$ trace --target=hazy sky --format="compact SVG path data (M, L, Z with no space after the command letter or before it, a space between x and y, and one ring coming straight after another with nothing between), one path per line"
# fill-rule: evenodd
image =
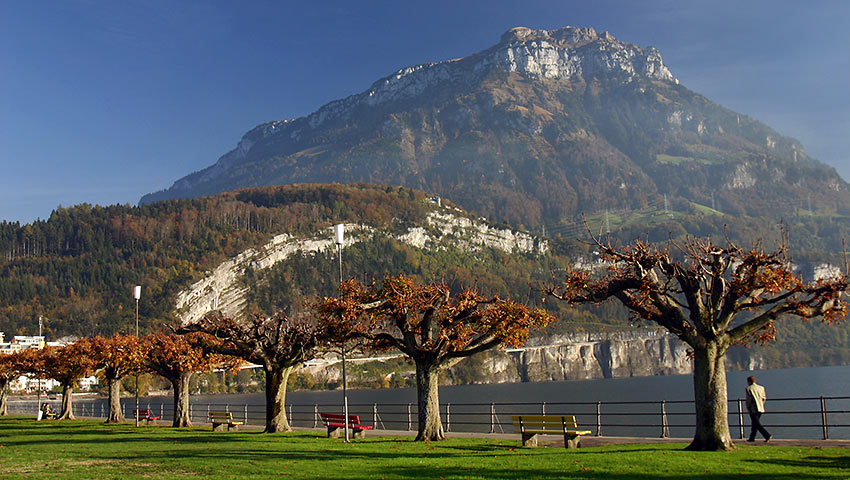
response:
M718 103L762 121L786 135L800 139L810 155L837 168L846 180L850 175L850 1L714 0L701 2L677 1L522 0L336 1L51 1L3 0L0 9L0 220L28 222L47 217L57 205L136 203L143 194L169 187L175 179L207 166L234 147L244 133L261 122L305 116L329 101L365 90L374 81L403 67L464 56L496 44L502 33L515 26L550 29L566 26L590 26L640 46L656 45L673 74L687 87Z

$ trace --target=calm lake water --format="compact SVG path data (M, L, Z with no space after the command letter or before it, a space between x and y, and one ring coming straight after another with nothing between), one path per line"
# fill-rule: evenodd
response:
M662 436L662 400L666 411L670 437L689 437L693 435L693 384L691 375L487 385L448 386L440 388L442 419L449 431L512 432L511 414L575 414L580 424L596 433L600 418L602 434L612 436ZM850 439L850 366L728 372L730 427L734 438L740 437L738 399L743 399L747 375L755 375L768 392L767 412L761 420L776 438L822 438L823 434L820 397L838 397L825 400L830 438ZM360 415L362 423L395 430L416 429L416 389L398 389L349 390L350 413ZM263 424L265 403L263 394L219 394L191 396L193 422L203 424L208 410L230 410L237 419L247 419L249 423ZM341 411L342 391L289 392L287 399L293 425L310 427L316 424L316 413ZM171 397L146 397L141 399L141 408L149 408L169 419L172 411ZM99 416L102 400L74 400L89 415ZM129 414L134 407L133 398L123 401ZM744 412L745 435L749 434L749 418Z

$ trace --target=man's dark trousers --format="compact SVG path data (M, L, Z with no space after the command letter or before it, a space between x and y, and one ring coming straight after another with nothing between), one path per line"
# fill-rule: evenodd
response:
M750 434L749 441L755 441L756 433L758 432L762 434L765 439L771 437L768 431L761 425L760 420L762 413L758 412L754 413L749 413L751 419L752 429Z

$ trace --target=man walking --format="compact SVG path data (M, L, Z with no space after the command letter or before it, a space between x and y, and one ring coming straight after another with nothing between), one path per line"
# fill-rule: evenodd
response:
M766 399L765 390L762 386L757 384L754 375L747 378L748 387L746 389L746 404L751 420L752 429L748 441L754 443L757 431L761 433L765 439L766 444L773 436L760 424L760 417L765 412L764 403Z

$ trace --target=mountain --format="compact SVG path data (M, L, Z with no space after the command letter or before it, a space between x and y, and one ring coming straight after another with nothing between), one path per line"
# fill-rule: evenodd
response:
M245 134L235 149L222 156L214 165L176 181L171 188L142 197L142 204L169 198L197 197L244 187L311 182L373 182L411 187L446 197L468 210L491 219L534 228L553 228L574 222L578 213L653 208L666 201L669 209L686 213L705 207L732 216L787 218L804 210L830 216L848 214L849 187L832 168L808 157L800 143L753 119L720 106L679 84L654 47L641 48L589 28L568 27L550 31L519 27L506 32L495 46L467 57L405 68L374 83L368 90L328 104L304 118L263 123Z

